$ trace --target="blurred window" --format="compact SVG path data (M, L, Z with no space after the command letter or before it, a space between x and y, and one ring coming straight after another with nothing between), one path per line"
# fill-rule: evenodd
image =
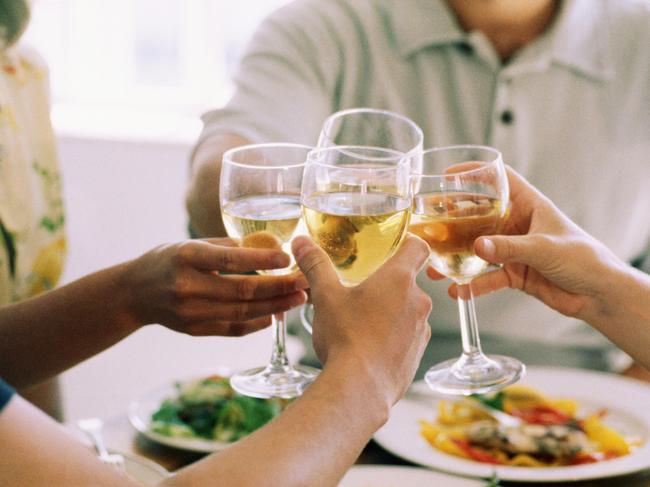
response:
M209 108L225 103L232 91L231 78L237 61L256 27L263 18L289 0L34 0L32 18L25 40L38 49L50 66L53 101L56 105L70 105L74 107L140 110L153 109L194 116Z

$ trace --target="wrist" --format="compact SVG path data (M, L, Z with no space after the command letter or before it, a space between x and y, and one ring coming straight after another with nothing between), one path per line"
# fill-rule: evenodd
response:
M115 276L112 282L113 301L115 304L115 323L129 333L133 332L145 325L146 321L142 319L141 314L138 309L138 305L136 283L134 277L134 271L135 261L131 260L120 264L114 267Z
M342 397L357 398L362 405L364 417L368 418L374 429L381 427L388 419L392 407L395 402L394 387L366 360L360 354L346 353L329 356L322 373L324 381L333 382L338 395Z
M617 260L616 264L609 267L598 279L603 284L597 295L598 307L597 311L592 318L594 322L614 321L635 315L637 319L648 312L646 304L650 295L650 278L645 274L631 267L625 263ZM650 319L647 315L645 319Z

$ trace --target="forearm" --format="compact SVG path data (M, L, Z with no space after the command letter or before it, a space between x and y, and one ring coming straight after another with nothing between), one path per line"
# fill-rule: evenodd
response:
M603 280L605 284L597 311L590 316L585 317L587 321L638 362L650 370L650 276L642 272L622 264L616 268L611 270Z
M353 463L372 434L388 417L389 403L382 395L380 384L373 384L372 370L360 370L357 363L326 369L308 391L273 422L227 449L186 468L159 485L168 487L203 486L243 486L280 485L284 487L303 486L335 486ZM98 461L91 452L72 439L62 428L19 397L14 397L0 416L0 485L85 485L135 487L136 483L132 482Z
M191 162L192 175L189 188L186 197L186 206L190 219L190 224L193 230L201 237L218 237L227 235L220 215L219 188L219 182L221 163L224 152L231 148L248 144L248 140L240 136L229 134L217 134L205 140L197 149Z
M0 414L0 486L28 486L32 487L67 486L119 487L135 487L140 485L120 474L113 468L98 461L93 452L81 444L68 433L63 426L55 422L21 398L16 395Z
M381 398L380 385L372 384L372 370L362 370L351 364L327 368L310 388L280 416L268 425L224 451L182 471L164 485L173 486L195 485L252 486L264 485L301 486L335 486L346 471L354 462L374 431L388 418L389 402Z
M129 293L124 286L122 278L126 264L120 265L97 272L63 287L13 305L0 309L0 375L17 388L21 389L40 382L111 346L135 330L137 325L127 312Z

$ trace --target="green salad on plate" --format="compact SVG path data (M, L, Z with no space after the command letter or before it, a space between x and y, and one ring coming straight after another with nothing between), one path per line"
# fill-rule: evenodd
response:
M149 428L153 432L172 437L200 438L223 442L233 442L261 427L282 411L289 401L280 399L260 399L240 395L231 388L227 377L216 375L187 383L175 383L178 394L174 397L164 400L158 410L153 413Z

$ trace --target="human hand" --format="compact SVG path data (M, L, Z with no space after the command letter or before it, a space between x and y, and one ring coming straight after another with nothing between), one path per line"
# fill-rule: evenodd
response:
M240 336L262 329L270 324L270 315L286 311L305 302L307 282L300 272L282 276L242 275L230 274L287 267L290 260L288 255L278 250L240 248L231 239L223 238L202 240L190 240L180 243L159 246L129 263L125 275L126 286L132 291L128 313L137 324L159 323L174 330L192 335L209 335Z
M409 235L396 254L364 282L354 287L344 287L340 282L326 253L305 236L294 239L292 246L296 261L309 282L314 309L313 338L315 351L326 367L336 363L353 363L351 369L367 378L368 382L375 382L376 390L383 394L389 405L394 404L403 394L411 382L431 334L427 319L431 309L431 300L417 285L415 281L417 274L429 257L429 247L419 238Z
M489 262L505 264L502 269L481 275L472 281L472 290L477 296L507 287L521 290L535 297L562 314L587 320L602 307L601 298L604 294L607 283L603 277L611 270L625 265L601 243L586 233L561 212L553 203L512 169L507 168L511 194L511 213L502 234L476 239L474 246L477 255ZM449 287L450 296L456 297L459 290L455 284ZM437 279L443 277L430 267L428 276Z

